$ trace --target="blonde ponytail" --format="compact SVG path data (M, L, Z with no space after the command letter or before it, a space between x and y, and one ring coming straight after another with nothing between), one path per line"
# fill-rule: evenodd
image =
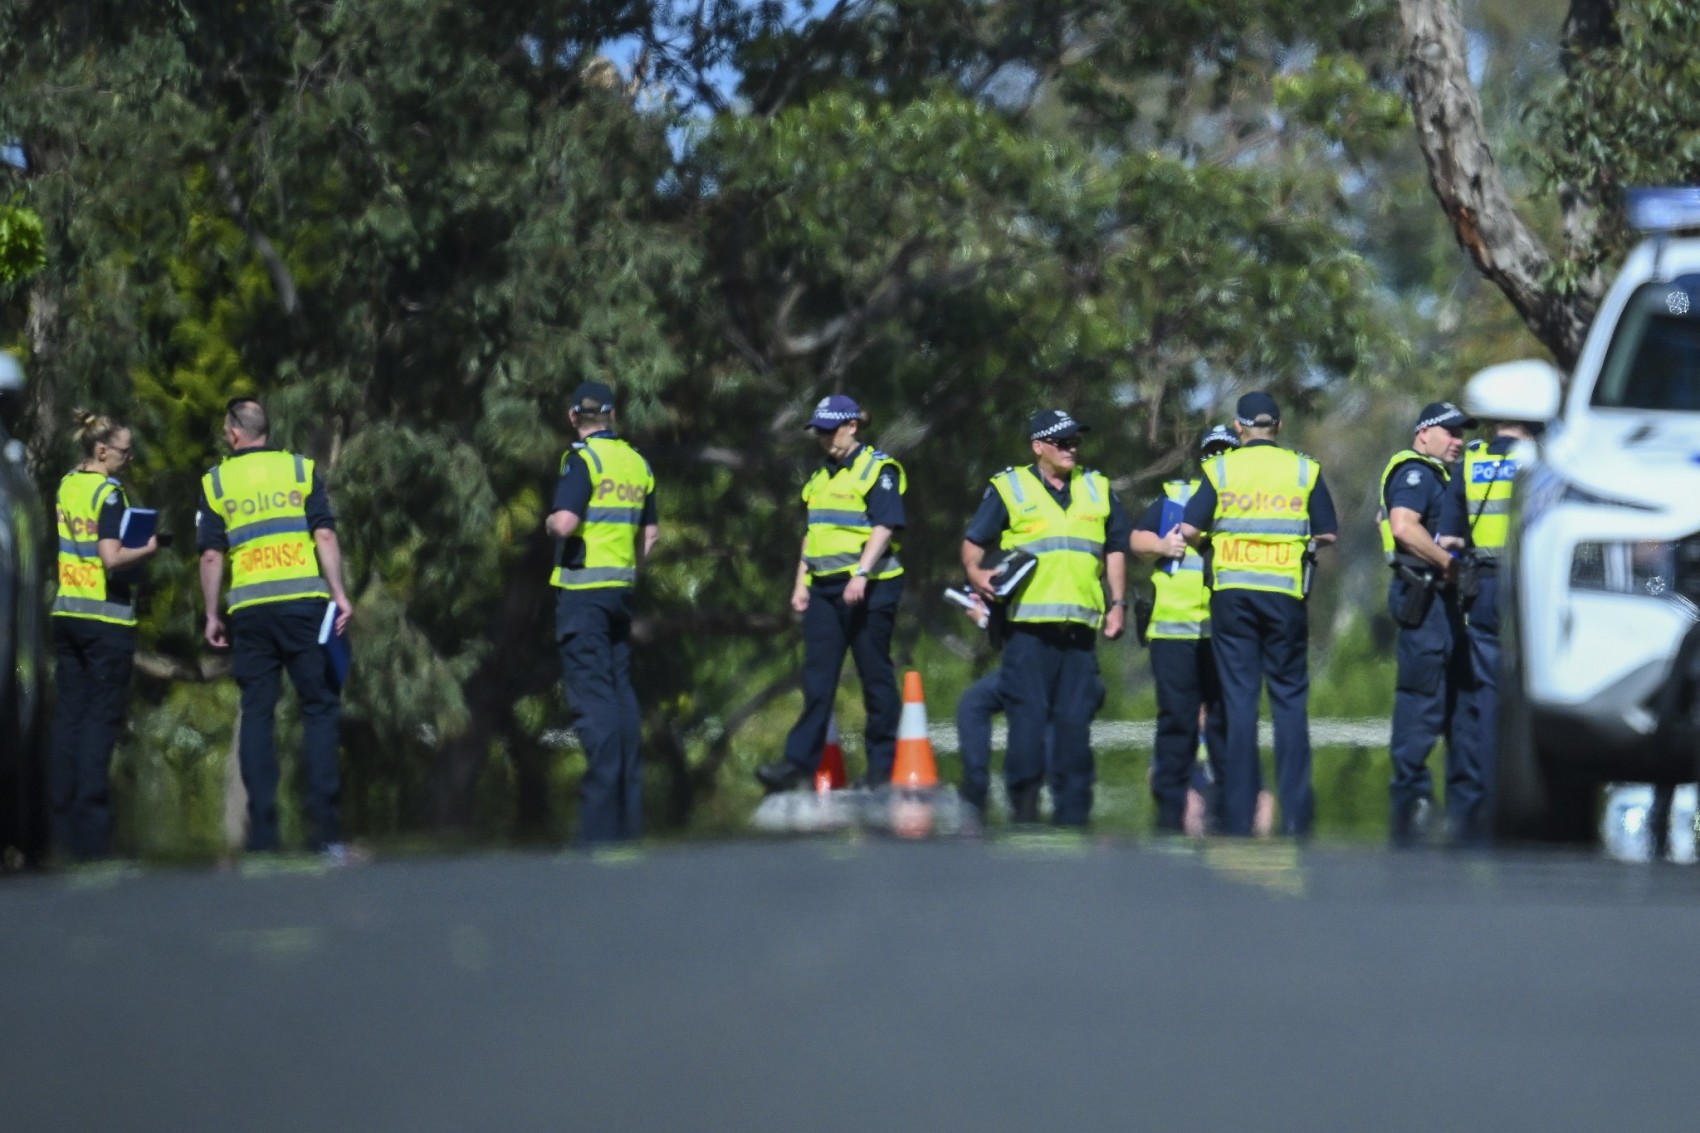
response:
M81 408L71 410L74 438L84 457L92 459L99 444L110 444L112 440L125 426L109 417Z

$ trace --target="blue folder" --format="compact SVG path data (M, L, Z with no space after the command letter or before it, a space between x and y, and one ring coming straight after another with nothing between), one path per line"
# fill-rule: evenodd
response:
M1166 497L1162 502L1158 528L1159 535L1165 537L1183 522L1185 505L1178 501ZM1167 574L1174 574L1179 568L1181 560L1167 558L1160 568Z
M338 635L335 631L335 623L338 613L335 602L328 602L319 635L319 641L325 655L334 687L339 690L345 686L351 662L351 646L347 634Z
M119 540L124 548L143 548L157 531L158 513L154 508L125 508L120 525Z

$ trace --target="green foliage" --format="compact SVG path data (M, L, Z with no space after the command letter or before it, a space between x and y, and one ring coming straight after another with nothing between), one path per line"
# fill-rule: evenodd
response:
M0 136L22 140L29 173L0 172L38 217L43 262L0 303L0 331L30 337L37 417L25 424L43 481L69 459L62 410L87 403L129 416L140 440L136 493L163 508L180 542L151 566L143 649L198 662L199 587L188 534L225 398L253 393L270 406L277 442L312 454L329 476L357 607L344 750L351 827L394 836L430 826L547 838L570 834L571 785L583 759L556 742L571 713L558 688L543 520L568 430L562 403L581 379L602 378L619 390L621 426L656 467L664 538L637 594L636 666L658 826L730 820L746 807L749 765L774 755L794 706L799 646L786 602L803 525L797 491L818 453L798 426L821 393L847 390L874 414L870 435L909 469L908 588L897 649L933 674L935 714L985 661L936 592L957 575L960 530L991 472L1028 456L1021 423L1039 403L1063 404L1096 426L1089 453L1136 508L1189 462L1200 422L1255 385L1281 395L1300 445L1321 452L1348 520L1368 530L1356 487L1383 459L1346 450L1347 421L1371 448L1403 429L1398 397L1445 381L1451 343L1422 309L1458 278L1406 151L1388 7L1341 0L1132 5L1096 0L796 6L537 0L498 6L395 0L147 5L19 0L0 9ZM203 848L217 829L209 783L228 746L228 686L148 687L125 751L142 804L133 845ZM1105 652L1111 715L1149 712L1142 653ZM1325 576L1315 624L1345 624L1372 584L1356 566ZM1377 665L1347 638L1326 678L1345 704L1371 700L1340 665ZM630 84L601 54L625 36L640 48Z
M29 209L15 204L0 204L0 285L11 285L22 281L46 265L44 227L39 216Z
M1530 153L1530 161L1544 191L1568 190L1593 206L1595 229L1588 240L1555 266L1555 283L1568 294L1583 290L1587 278L1621 255L1637 237L1626 228L1623 211L1624 190L1639 186L1700 184L1700 62L1692 47L1700 33L1700 10L1683 0L1626 0L1613 6L1616 40L1580 54L1569 63L1566 78L1531 113L1545 143Z

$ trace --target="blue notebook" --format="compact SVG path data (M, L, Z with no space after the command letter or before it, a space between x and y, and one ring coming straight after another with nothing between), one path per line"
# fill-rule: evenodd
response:
M1159 535L1165 537L1183 522L1185 507L1183 503L1166 497L1162 502L1161 511L1158 525ZM1174 574L1179 568L1181 560L1167 558L1160 568L1167 574Z
M132 508L125 509L121 520L119 538L121 545L126 548L141 548L157 533L158 513L156 509Z
M345 686L351 662L351 646L347 634L338 635L335 631L335 623L338 613L335 602L328 602L319 635L319 641L326 657L334 687L339 690Z

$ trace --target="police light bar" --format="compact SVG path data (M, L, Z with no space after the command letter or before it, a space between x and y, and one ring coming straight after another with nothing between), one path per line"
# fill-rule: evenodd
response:
M1626 211L1630 227L1642 232L1661 233L1700 229L1700 188L1670 188L1629 189L1626 193Z

